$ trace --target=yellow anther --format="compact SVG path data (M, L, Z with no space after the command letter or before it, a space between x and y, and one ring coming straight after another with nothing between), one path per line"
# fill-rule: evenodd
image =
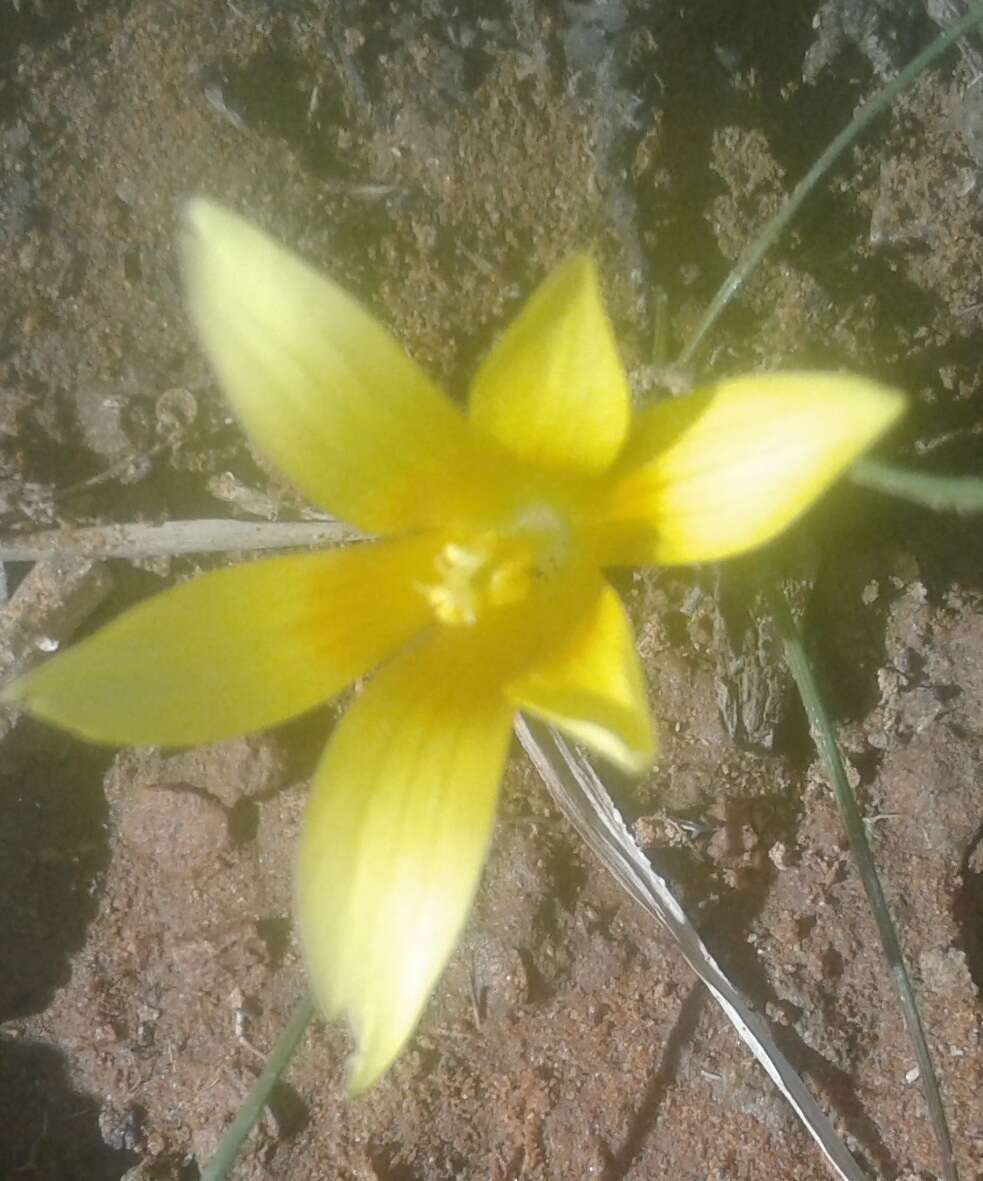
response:
M451 625L472 625L489 610L520 602L528 595L534 582L554 572L557 565L558 539L554 528L544 529L540 513L530 523L524 513L507 527L483 532L465 542L448 542L436 557L434 567L436 577L433 583L421 585L420 589L430 603L438 620Z

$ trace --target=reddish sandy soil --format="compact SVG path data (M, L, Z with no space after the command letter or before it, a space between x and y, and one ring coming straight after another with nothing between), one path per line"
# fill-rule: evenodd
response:
M181 309L174 245L181 201L202 191L244 211L356 290L455 396L496 334L550 265L575 248L592 251L639 399L651 393L652 292L667 292L671 344L678 347L745 242L866 95L937 30L918 2L610 0L597 4L361 0L0 0L0 529L5 537L53 526L217 516L298 519L303 502L253 455L221 403ZM197 1178L304 986L290 906L292 856L309 774L337 713L327 709L270 735L192 753L97 751L24 719L0 719L0 1178ZM673 949L583 850L516 752L490 862L468 930L410 1048L376 1090L352 1103L342 1093L346 1030L315 1024L248 1145L235 1177L364 1181L824 1178L830 1174L793 1115ZM939 1164L909 1045L837 815L753 592L756 561L727 569L664 571L620 579L636 621L664 750L653 774L616 792L645 849L671 880L716 956L762 1010L871 1177L935 1178ZM980 780L983 776L983 547L979 527L842 487L770 559L797 577L808 635L830 696L922 1004L965 1179L983 1171L979 987L983 980ZM983 423L983 105L978 45L927 75L841 166L718 329L694 379L777 365L849 367L904 386L914 406L890 453L929 470L978 471ZM213 560L7 567L11 597L0 632L0 673Z

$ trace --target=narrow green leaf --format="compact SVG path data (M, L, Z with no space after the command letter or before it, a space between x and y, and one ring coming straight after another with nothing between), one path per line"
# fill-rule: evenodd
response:
M784 592L770 587L767 593L769 605L782 638L788 666L796 683L812 729L813 737L826 768L847 833L853 858L861 877L877 927L883 952L888 964L920 1070L920 1079L940 1150L945 1181L959 1181L950 1133L937 1078L911 982L904 961L897 933L889 911L857 801L850 786L834 731L800 633Z
M802 204L839 157L896 98L913 84L926 68L941 56L952 43L977 24L983 22L983 3L977 3L958 21L942 33L860 109L844 130L839 133L795 187L777 214L769 221L760 234L746 246L737 262L714 297L698 326L679 356L677 363L682 366L692 362L700 345L729 302L747 281L767 252L775 243L797 213Z
M866 488L911 501L933 510L966 513L983 512L983 479L970 476L951 476L923 473L876 460L866 459L858 462L851 470L850 477L855 483Z
M263 1070L257 1079L250 1093L227 1130L212 1160L201 1175L201 1181L224 1181L228 1176L246 1139L259 1118L284 1070L290 1062L314 1013L313 1001L306 994L297 1005L288 1023L274 1047Z

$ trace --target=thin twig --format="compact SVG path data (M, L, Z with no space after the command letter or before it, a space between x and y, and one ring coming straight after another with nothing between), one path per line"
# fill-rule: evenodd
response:
M866 488L905 499L937 511L953 511L957 513L983 513L983 479L970 476L949 476L918 472L877 460L866 459L855 464L849 475L853 482Z
M214 552L268 550L286 548L316 548L359 539L362 534L338 521L308 522L248 522L225 519L201 519L169 522L153 525L136 523L51 530L29 535L0 538L0 562L38 561L65 557L136 558Z
M977 3L965 16L936 38L893 79L862 107L844 130L839 133L795 187L780 210L768 223L759 235L747 246L709 306L698 326L679 356L677 364L684 366L691 363L701 343L729 302L745 283L797 213L803 202L839 157L893 101L899 95L913 84L924 70L945 52L952 43L976 24L983 22L983 3Z
M909 1036L915 1049L923 1089L941 1154L946 1181L958 1181L958 1171L953 1155L952 1141L938 1082L914 993L905 965L897 933L888 908L861 814L848 780L837 741L799 630L784 594L780 589L768 588L768 602L783 641L787 663L797 686L811 726L814 740L824 762L847 833L854 861L858 868L877 927L883 952L898 994Z
M261 1073L232 1123L226 1131L213 1158L201 1175L201 1181L224 1181L234 1164L243 1144L267 1103L274 1088L292 1057L314 1014L314 1005L309 995L305 995L295 1008L288 1023L276 1043Z
M688 964L703 982L744 1041L794 1109L842 1181L864 1181L864 1175L800 1077L778 1048L764 1019L740 993L711 956L669 887L640 849L617 810L600 776L587 758L542 724L519 716L515 729L520 741L561 811L627 894L631 897L670 934Z

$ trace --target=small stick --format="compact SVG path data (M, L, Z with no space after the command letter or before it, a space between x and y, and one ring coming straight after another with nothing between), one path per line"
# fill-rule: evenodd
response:
M300 522L247 522L225 519L203 519L187 521L172 521L154 525L140 523L53 530L17 537L0 538L0 562L24 562L71 557L140 558L182 554L264 550L287 548L316 548L357 540L364 537L356 530L338 521Z
M766 1021L743 996L711 955L666 882L639 848L618 811L606 787L590 761L544 725L520 714L515 725L516 735L561 811L625 892L670 934L681 954L712 995L740 1036L792 1107L842 1181L865 1181L865 1176L805 1084L774 1041Z

